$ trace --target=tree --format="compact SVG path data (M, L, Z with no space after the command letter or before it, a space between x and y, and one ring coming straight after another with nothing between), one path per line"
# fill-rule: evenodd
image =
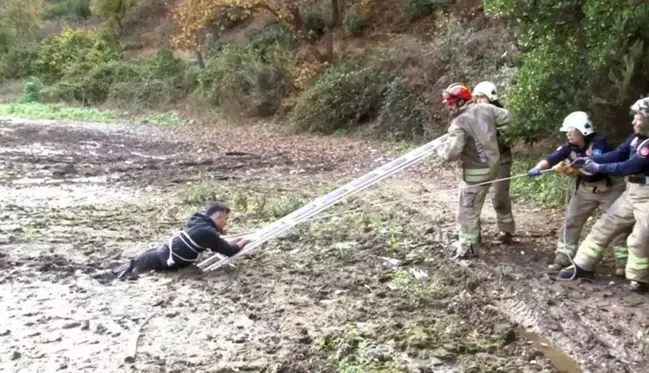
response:
M522 54L522 66L516 75L516 85L508 97L508 105L516 113L518 134L526 140L532 142L557 131L559 123L570 111L585 110L591 113L600 132L607 132L612 135L625 135L628 131L628 107L639 95L646 94L649 87L649 45L644 41L649 39L649 4L632 4L627 0L484 0L486 14L510 21L515 28L517 42Z
M171 13L180 31L173 37L172 42L176 47L194 51L200 64L202 64L201 46L207 34L223 29L226 21L236 21L250 16L258 12L267 12L273 15L281 22L286 25L290 32L299 40L305 41L313 46L314 42L310 37L299 11L301 6L312 3L312 0L179 0ZM328 29L330 31L340 23L337 0L332 0L334 7ZM333 51L332 35L328 41L328 54L330 58Z
M29 40L34 38L36 33L40 28L40 15L43 8L43 0L0 0L0 24L4 30L4 34L7 41Z
M120 36L122 32L122 22L127 10L135 5L136 0L91 0L91 8L92 13L104 19L113 29L114 34L116 38Z

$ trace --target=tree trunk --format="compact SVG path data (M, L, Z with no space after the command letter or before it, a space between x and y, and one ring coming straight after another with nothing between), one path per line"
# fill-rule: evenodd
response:
M332 61L333 57L333 52L334 28L338 25L340 21L340 17L339 0L331 0L332 11L331 18L326 25L325 41L326 49L326 61Z
M205 69L205 65L201 50L199 49L198 48L195 52L196 59L198 64L199 68L204 69Z

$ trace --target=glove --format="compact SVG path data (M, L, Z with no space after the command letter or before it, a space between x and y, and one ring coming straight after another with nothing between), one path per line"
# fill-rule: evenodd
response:
M584 163L586 164L582 167L582 171L594 174L600 172L600 164L597 163L589 159Z
M529 177L533 177L541 175L541 169L537 167L533 167L535 168L529 169L527 173Z

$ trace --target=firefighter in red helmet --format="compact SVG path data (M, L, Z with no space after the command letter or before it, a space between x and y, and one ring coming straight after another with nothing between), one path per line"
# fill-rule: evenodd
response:
M443 102L447 105L452 117L447 140L437 150L438 155L446 161L460 161L462 170L462 177L457 216L459 229L458 236L459 241L456 251L456 258L466 259L472 256L477 256L478 248L481 238L480 215L490 184L483 184L495 179L498 170L500 157L497 133L497 128L506 124L512 119L509 110L489 104L473 102L470 89L464 84L454 83L444 90L442 94Z

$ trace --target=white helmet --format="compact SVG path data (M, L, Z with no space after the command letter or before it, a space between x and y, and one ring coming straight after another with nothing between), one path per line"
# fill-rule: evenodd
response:
M576 111L569 114L564 120L560 129L560 131L565 132L575 129L579 131L584 136L588 136L594 132L594 128L592 123L587 113L580 111Z
M631 110L640 114L645 117L649 117L649 98L645 98L638 100L631 106Z
M487 81L483 81L476 85L473 91L473 96L479 95L483 95L487 97L491 101L498 100L497 90L495 84L491 82Z

